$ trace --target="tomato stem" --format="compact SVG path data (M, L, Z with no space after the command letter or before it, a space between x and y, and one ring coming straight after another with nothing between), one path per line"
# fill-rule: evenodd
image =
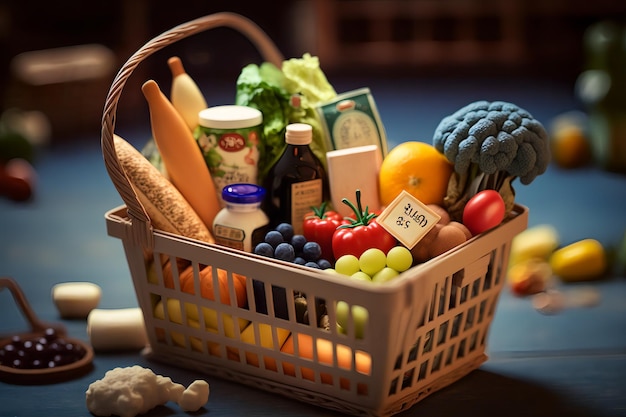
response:
M326 218L326 213L327 201L324 201L321 205L320 207L311 206L311 208L314 214L314 217L318 217L318 218L322 219Z
M342 198L342 202L350 207L356 216L356 220L348 218L351 222L350 224L345 224L338 227L339 228L354 228L358 226L367 226L371 220L378 216L374 213L369 213L369 208L367 205L364 212L362 208L361 197L361 193L360 189L356 189L356 195L357 207L350 201L346 198Z

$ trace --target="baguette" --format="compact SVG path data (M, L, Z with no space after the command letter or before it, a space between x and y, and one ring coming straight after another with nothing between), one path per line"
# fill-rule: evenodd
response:
M167 179L138 151L129 143L118 135L114 135L114 142L117 156L140 202L145 209L152 222L153 228L210 243L215 243L212 233L176 187Z

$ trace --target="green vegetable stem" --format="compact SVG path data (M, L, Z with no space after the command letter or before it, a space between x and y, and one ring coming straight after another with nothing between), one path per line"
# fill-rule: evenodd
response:
M368 226L371 220L379 216L375 213L370 213L367 205L363 211L361 200L361 193L360 189L356 189L356 200L357 204L356 206L348 199L344 197L341 201L349 207L355 214L356 219L346 218L351 223L344 224L339 226L338 228L354 228L358 226Z
M523 185L528 185L538 176L545 172L550 161L550 155L548 135L541 123L525 110L513 104L501 101L477 101L466 106L441 121L434 133L433 144L437 150L444 154L448 160L454 164L454 173L451 177L444 205L454 220L461 219L464 205L473 195L482 190L489 189L497 190L504 199L507 211L512 209L515 199L515 193L511 183L517 177Z

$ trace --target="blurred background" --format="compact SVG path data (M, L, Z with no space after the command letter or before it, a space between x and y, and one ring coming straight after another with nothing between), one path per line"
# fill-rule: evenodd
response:
M254 2L187 0L163 3L144 0L116 0L92 3L88 8L79 0L44 2L36 0L5 0L0 5L0 64L1 109L41 110L51 122L52 139L59 141L98 128L103 102L112 78L128 57L149 39L176 25L206 14L224 11L241 13L259 24L276 43L286 57L299 57L306 52L319 56L322 68L330 79L356 75L391 79L398 77L529 77L574 84L580 73L591 64L585 45L585 34L590 26L607 20L621 24L626 14L626 2L609 0L329 0ZM145 108L138 86L148 78L170 82L165 60L174 53L180 56L188 72L200 83L214 82L211 88L228 87L234 89L234 80L245 63L260 61L256 50L241 36L218 29L178 43L164 55L156 54L136 71L118 114L122 123L125 118L136 119Z

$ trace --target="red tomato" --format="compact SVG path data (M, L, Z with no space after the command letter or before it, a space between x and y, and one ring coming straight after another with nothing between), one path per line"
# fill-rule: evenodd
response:
M358 258L364 251L370 248L377 248L382 250L385 254L393 247L397 244L396 238L376 222L377 213L370 213L367 207L364 211L361 202L361 193L358 188L356 191L356 198L357 202L356 206L346 198L341 200L353 210L354 216L350 223L340 226L334 233L332 239L332 250L335 259L339 259L342 255L351 254Z
M358 258L365 251L370 248L377 248L382 250L385 254L397 244L397 239L373 219L365 225L357 225L353 227L343 228L338 228L335 232L332 239L332 248L335 259L339 259L342 255L351 254Z
M313 211L305 215L303 225L303 234L308 241L318 242L322 250L322 256L332 263L335 261L333 253L332 243L333 235L337 228L343 224L348 223L337 211L327 210L327 202L325 202L319 207L313 208Z
M463 216L462 223L471 231L472 235L476 235L499 225L503 220L505 216L505 204L503 199L497 191L493 190L482 190L473 196L466 204L463 211Z

